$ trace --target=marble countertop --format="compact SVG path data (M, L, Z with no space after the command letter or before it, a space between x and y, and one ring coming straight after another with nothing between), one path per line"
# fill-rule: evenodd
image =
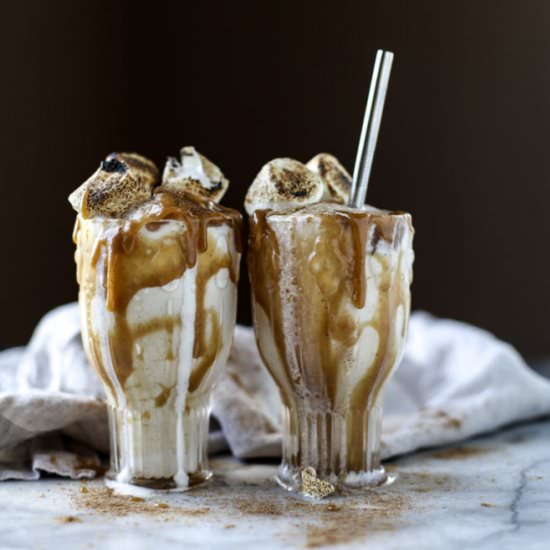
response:
M0 549L112 549L121 550L203 548L216 549L289 548L446 549L462 548L531 550L550 548L550 419L518 426L456 446L419 453L388 462L386 467L399 477L394 484L353 497L327 499L319 503L308 502L284 493L271 480L277 466L270 464L243 464L229 457L211 461L218 478L209 485L184 494L165 496L144 501L109 495L100 479L87 482L47 479L36 482L4 482L0 484Z

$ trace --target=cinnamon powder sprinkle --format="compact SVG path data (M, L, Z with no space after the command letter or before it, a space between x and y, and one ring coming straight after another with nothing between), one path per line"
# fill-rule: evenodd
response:
M366 539L371 533L396 529L403 525L403 514L410 506L410 498L379 488L361 495L351 495L344 498L337 497L323 503L263 491L261 487L255 487L245 494L236 495L232 493L208 494L211 507L185 508L151 500L141 500L115 494L109 488L88 486L88 493L74 493L71 497L78 508L94 513L118 517L139 514L158 517L162 521L172 521L178 517L203 517L222 525L224 529L231 529L244 520L253 521L254 516L261 515L279 521L290 519L294 520L291 529L280 534L284 542L295 543L297 536L305 536L304 547L311 548L343 544ZM199 490L196 492L204 498L208 493Z
M402 515L410 506L409 498L381 489L377 489L362 496L348 496L343 499L338 498L333 502L312 502L288 496L276 497L272 495L251 494L226 500L221 507L222 513L228 519L233 519L235 513L245 516L263 515L275 519L293 519L297 521L294 526L299 533L305 534L305 547L310 548L343 544L356 540L364 540L370 533L398 529L403 523ZM290 538L284 542L295 543L297 533L287 531L281 536Z
M281 504L277 501L273 501L266 499L259 499L252 497L248 498L242 497L235 498L231 504L240 512L247 515L257 515L278 516L282 515L285 510Z
M446 449L432 453L431 457L442 460L466 459L468 458L491 452L491 449L489 449L478 447L471 446L467 447L457 447Z
M199 508L172 508L166 503L149 501L140 497L131 497L114 494L113 491L105 487L88 487L86 492L81 492L78 496L74 495L71 497L75 505L80 508L94 513L105 514L116 517L121 517L133 514L146 514L152 516L165 516L168 512L173 512L184 515L194 516L207 514L210 509L205 507Z
M77 523L82 521L81 519L75 516L62 516L57 518L60 523Z
M344 544L359 540L366 540L369 534L382 531L391 531L396 529L404 523L400 516L409 506L408 500L401 496L387 493L374 492L365 499L357 498L346 499L346 505L336 505L331 503L325 507L325 511L320 513L320 521L314 523L306 524L305 531L306 537L305 548L313 548Z

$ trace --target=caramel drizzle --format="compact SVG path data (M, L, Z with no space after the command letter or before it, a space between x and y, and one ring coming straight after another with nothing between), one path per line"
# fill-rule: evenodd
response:
M338 386L346 383L346 363L353 360L351 352L367 325L361 327L345 310L350 301L357 310L364 308L368 291L365 270L366 255L372 253L381 239L395 246L403 235L395 230L403 223L410 224L410 218L372 213L339 211L311 216L307 223L318 223L317 238L298 235L294 224L288 223L289 238L297 250L288 259L269 221L272 211L257 211L251 219L249 256L249 274L252 287L255 322L260 307L267 317L270 331L283 366L284 375L273 366L271 372L279 385L284 403L289 408L298 399L313 411L326 409L343 414L336 406L363 416L366 409L375 403L381 386L391 371L395 361L391 320L400 304L404 305L405 327L409 308L408 289L403 288L399 277L392 278L389 266L383 261L383 281L379 288L380 294L376 315L370 323L379 333L379 345L374 363L356 386L347 403L337 403ZM361 471L364 458L364 430L354 429L356 422L349 426L347 441L347 470ZM280 286L281 268L287 261L298 267L292 274L297 291L294 297L283 296ZM256 333L258 347L265 365L270 368L270 358L265 351L262 334ZM294 313L292 327L284 326L282 310L293 306ZM289 349L285 331L294 331L294 348ZM284 303L287 299L295 300L290 306Z
M277 369L271 371L280 390L282 400L289 408L294 400L291 388L300 383L300 379L294 380L289 366L286 360L286 350L284 330L282 319L282 299L279 284L279 244L276 236L266 220L267 211L257 210L250 220L249 247L248 252L248 267L253 297L252 304L253 309L254 325L258 325L256 318L258 312L256 308L259 306L269 318L270 325L279 355L285 370L285 375L281 378ZM258 350L264 364L269 368L269 359L266 355L258 331L255 331Z
M195 338L193 352L193 358L198 360L198 364L191 374L189 382L189 391L193 392L197 389L209 368L213 364L223 345L221 324L216 311L212 308L205 308L206 283L220 271L224 268L228 270L230 281L236 286L238 281L238 271L234 266L232 257L228 254L218 252L212 237L204 251L205 257L198 265L198 280L196 297L197 303L195 322Z
M198 265L196 285L197 290L194 351L193 356L198 362L191 374L191 390L197 389L223 346L219 321L215 310L205 311L205 292L208 281L222 268L228 268L232 282L236 285L238 277L238 263L235 267L231 253L218 251L214 240L208 238L208 227L227 224L232 228L237 252L241 250L241 215L237 212L209 202L205 205L189 197L176 197L168 193L157 193L148 211L135 219L131 218L121 223L116 219L104 238L91 243L79 238L82 222L77 218L73 237L78 244L75 258L77 262L77 276L81 286L81 296L84 302L90 336L86 348L91 361L116 400L116 393L103 364L109 358L102 358L97 335L92 334L90 312L97 279L96 270L99 259L104 258L103 267L107 310L114 314L114 326L108 338L112 363L118 381L123 388L133 369L133 350L138 339L151 332L164 329L168 336L168 348L167 361L175 361L172 349L173 334L180 328L181 320L176 316L167 316L136 327L129 324L127 318L128 305L139 290L150 287L161 287L182 276L185 270ZM185 230L176 238L163 239L161 248L151 245L139 237L138 233L145 225L149 231L156 231L166 219L184 222ZM200 255L206 255L205 261L197 261Z

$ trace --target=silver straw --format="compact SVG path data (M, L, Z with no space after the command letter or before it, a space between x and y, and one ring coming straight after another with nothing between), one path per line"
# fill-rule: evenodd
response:
M391 68L394 55L389 51L378 50L376 56L360 137L356 158L350 195L348 203L351 207L360 208L364 205L380 126Z

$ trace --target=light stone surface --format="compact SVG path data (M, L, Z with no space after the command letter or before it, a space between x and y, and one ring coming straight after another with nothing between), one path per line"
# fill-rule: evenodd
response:
M336 497L313 503L290 496L271 482L276 466L269 464L242 464L228 457L211 461L218 478L209 485L184 494L159 496L144 502L133 502L123 497L108 497L101 480L84 483L51 478L33 482L1 482L0 487L0 550L39 549L71 550L96 548L121 550L202 548L221 549L334 548L405 549L546 549L550 547L550 419L518 426L455 446L406 456L385 464L398 478L394 484L358 496ZM94 496L102 495L104 512L84 504ZM121 506L126 515L120 515L112 502ZM155 507L158 502L167 503L168 508Z

